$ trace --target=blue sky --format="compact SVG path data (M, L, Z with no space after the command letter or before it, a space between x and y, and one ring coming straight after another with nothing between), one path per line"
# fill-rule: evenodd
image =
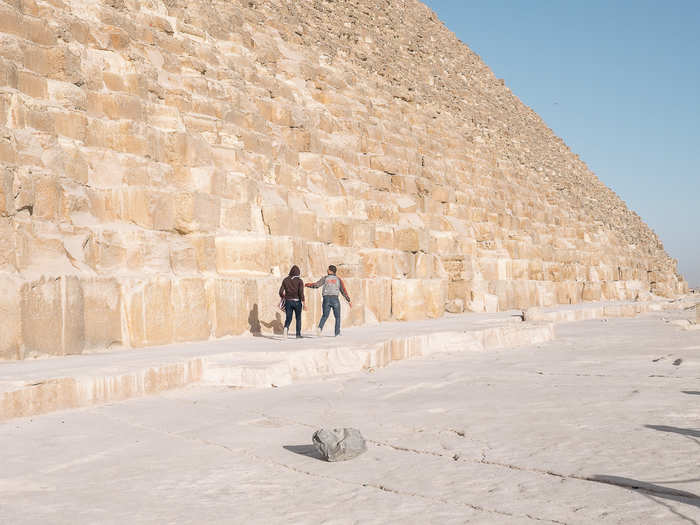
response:
M533 108L602 181L612 189L656 231L670 255L678 259L680 270L692 286L700 287L700 2L676 1L616 0L556 1L550 0L469 2L465 0L426 0L426 4L436 12L441 20L491 68L525 104Z

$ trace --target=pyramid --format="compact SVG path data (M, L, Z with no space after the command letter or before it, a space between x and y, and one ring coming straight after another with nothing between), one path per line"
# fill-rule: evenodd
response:
M414 0L259 0L237 1L173 0L0 0L0 358L12 359L199 340L274 329L279 323L277 287L292 264L298 264L306 281L320 278L329 264L337 265L354 303L343 311L345 325L440 317L446 312L483 312L604 300L648 300L653 294L672 297L688 289L655 233L588 169L584 163L503 82L424 5ZM304 323L308 328L320 315L320 296L310 293Z

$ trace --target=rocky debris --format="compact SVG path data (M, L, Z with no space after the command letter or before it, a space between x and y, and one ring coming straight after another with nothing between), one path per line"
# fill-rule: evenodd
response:
M340 428L338 429L321 429L316 431L313 435L313 444L321 455L324 460L331 462L342 461L352 459L364 453L367 449L365 440L358 429L352 428Z

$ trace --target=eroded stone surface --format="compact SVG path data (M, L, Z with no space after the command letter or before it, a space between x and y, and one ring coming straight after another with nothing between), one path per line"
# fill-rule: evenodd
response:
M648 300L651 293L670 297L688 288L656 235L563 144L427 7L417 1L289 2L262 0L253 2L161 1L0 1L0 271L3 313L0 359L72 354L119 345L135 347L219 337L251 331L274 332L278 322L274 299L280 276L295 262L305 277L318 278L329 263L337 264L358 309L344 311L344 324L439 317L447 308L483 312L604 300ZM303 323L309 325L319 317L320 302L312 298Z

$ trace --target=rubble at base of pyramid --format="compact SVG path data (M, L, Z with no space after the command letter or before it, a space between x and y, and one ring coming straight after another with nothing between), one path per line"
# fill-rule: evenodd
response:
M279 329L278 286L292 264L298 264L306 281L320 278L330 263L337 265L354 303L343 311L345 325L438 317L449 311L491 311L597 300L646 300L653 294L675 296L688 288L654 233L565 146L490 70L419 2L206 1L202 0L0 0L0 359L72 354L119 346L138 347ZM310 290L303 324L309 328L320 315L320 295Z

